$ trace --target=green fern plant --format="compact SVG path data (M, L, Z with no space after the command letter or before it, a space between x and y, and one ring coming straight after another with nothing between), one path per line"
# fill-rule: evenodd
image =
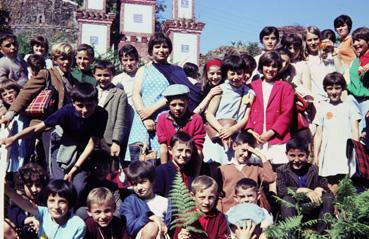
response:
M175 219L171 223L171 229L179 227L186 229L187 231L199 234L206 234L204 231L197 228L193 226L193 225L203 213L196 210L196 204L186 186L184 183L180 173L178 172L173 182L171 192L170 190L169 197L171 202L172 208L172 212Z

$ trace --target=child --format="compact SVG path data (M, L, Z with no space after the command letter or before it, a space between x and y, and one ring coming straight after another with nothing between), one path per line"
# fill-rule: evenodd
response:
M98 60L95 65L94 75L98 84L97 88L99 97L98 105L103 108L108 112L108 122L105 129L104 136L104 140L102 143L102 148L108 151L112 157L118 158L125 154L125 150L123 142L129 136L125 135L126 129L126 117L127 97L124 91L116 87L112 82L112 78L115 71L114 66L111 62L104 60ZM115 163L120 163L120 161Z
M200 74L199 73L199 67L195 64L190 62L186 62L183 66L183 70L185 73L188 79L193 85L197 85L199 84L199 80L198 79Z
M170 191L175 177L178 171L181 172L184 182L189 189L196 172L192 169L193 156L195 148L195 144L193 139L189 135L182 131L179 131L171 137L169 153L171 156L172 160L170 160L165 164L160 165L156 169L156 174L154 186L154 191L155 193L165 197L168 197Z
M352 28L352 22L351 18L347 15L341 15L334 19L334 27L341 39L341 42L338 47L338 55L341 60L343 63L346 70L348 70L350 66L350 65L355 58L355 53L352 47L353 41L352 37L350 36L350 32Z
M189 112L188 107L189 98L188 97L189 89L187 86L179 84L172 84L161 94L167 99L167 103L169 107L169 112L164 112L158 117L158 121L156 131L160 148L160 159L162 164L168 163L168 150L171 138L177 131L181 131L185 132L192 137L196 147L199 156L202 155L202 151L205 135L204 125L200 115ZM200 167L201 163L199 162L198 166Z
M210 135L208 128L204 144L204 161L207 162L211 161L223 164L228 162L227 152L231 145L231 137L245 126L248 120L250 111L250 105L252 104L255 94L252 90L243 83L245 76L245 71L246 65L242 58L236 55L230 55L224 59L222 67L222 77L227 81L219 86L222 90L222 95L217 95L212 98L205 115L209 125L206 127L211 127L216 131L217 135ZM222 120L227 120L228 122L221 124Z
M218 86L223 82L222 75L221 71L222 61L218 59L213 59L208 61L205 65L203 70L203 74L201 80L201 84L202 100L200 104L195 108L193 112L201 114L201 113L205 112L210 101L213 97L213 96L221 94L222 92L221 88Z
M107 120L107 112L102 108L97 105L97 91L94 86L88 83L82 83L73 88L71 95L73 104L68 104L48 117L43 121L33 126L28 127L15 135L0 141L7 146L11 145L15 141L32 133L38 133L49 127L54 127L58 124L63 131L60 144L52 148L50 163L51 170L50 174L53 179L63 179L73 181L78 193L86 186L85 179L87 175L87 167L84 163L92 152L99 139L102 138Z
M237 183L235 187L235 193L234 198L236 202L236 204L245 203L250 203L255 204L261 207L264 213L265 218L261 223L261 227L262 229L266 229L268 227L273 224L273 216L264 208L259 203L262 195L259 191L257 183L253 180L249 178L241 178Z
M219 239L226 239L228 234L228 224L225 215L216 209L216 204L218 197L218 186L215 180L207 176L203 175L195 178L191 185L191 193L195 202L196 206L196 210L202 212L203 214L192 226L205 232L208 235L191 233L183 228L177 227L174 234L173 239L185 239L196 238Z
M223 165L219 167L219 183L224 193L223 197L217 207L223 212L227 212L235 203L233 195L234 195L234 189L237 182L241 179L246 177L260 183L271 183L275 181L275 174L269 161L258 151L254 148L256 143L254 138L251 134L240 132L236 136L232 145L234 155L231 160L227 165ZM251 158L252 154L261 159Z
M48 182L48 176L44 169L40 166L34 163L29 163L20 168L15 175L15 186L17 193L21 195L26 199L35 204L41 202L40 198L42 190L45 188ZM16 228L18 228L22 235L27 238L36 238L39 225L39 221L32 215L25 211L17 205L13 203L11 203L8 208L8 216L11 221L15 223Z
M28 64L28 59L30 55L37 55L41 57L45 62L46 68L49 69L53 67L53 64L51 60L49 59L48 58L48 54L49 46L47 38L46 38L42 36L37 36L31 39L29 44L30 46L30 54L25 55L24 59Z
M87 200L87 210L89 217L85 220L86 226L86 232L85 237L86 239L95 238L108 238L123 239L125 234L125 226L123 221L119 218L113 215L116 207L114 197L110 190L104 187L94 188L88 195Z
M127 227L128 234L133 238L162 238L167 232L167 226L169 225L171 216L168 210L168 199L165 198L154 193L153 187L155 176L155 169L152 163L145 161L133 161L128 167L126 172L127 174L128 180L132 185L134 193L126 198L121 205L120 212L122 218L125 218Z
M257 64L254 58L250 55L246 53L244 53L239 56L243 59L243 60L245 64L245 77L243 81L245 85L251 83L251 78L252 74L256 68L257 66Z
M252 82L250 86L254 91L256 95L254 102L251 107L251 111L249 119L247 123L246 128L256 139L263 154L275 165L287 163L288 161L284 153L285 144L290 138L290 129L292 118L292 114L294 102L294 94L292 86L289 83L282 81L278 78L278 74L282 66L282 61L279 54L274 51L263 53L259 60L258 70L263 76L262 78Z
M321 102L317 110L317 114L313 122L313 123L317 125L317 130L314 139L314 164L319 166L319 175L327 178L331 190L335 192L337 188L339 180L343 178L349 171L348 162L346 155L346 141L351 138L358 141L359 135L359 124L360 116L356 109L356 107L348 102L342 102L341 97L342 93L346 88L346 82L343 76L340 73L334 72L327 75L323 80L323 86L329 98L329 102Z
M30 158L33 151L33 145L34 141L32 137L28 137L26 138L17 140L17 144L13 145L9 150L9 162L7 172L17 172ZM19 85L15 81L9 80L4 80L0 85L0 96L4 106L7 110L12 105L16 98L20 90ZM18 133L29 126L30 120L24 115L21 114L14 117L13 123L8 126L10 132L10 136L14 135Z
M77 52L75 58L77 67L71 72L72 76L80 82L82 83L85 82L89 83L95 86L96 85L96 81L93 75L92 68L91 70L91 65L93 62L95 58L94 57L94 51L93 47L87 44L80 44L77 49Z
M36 77L40 70L45 69L46 65L45 64L45 59L41 56L36 54L32 54L28 56L27 60L29 75L29 79L33 78L31 77Z
M27 65L23 59L18 56L18 44L16 36L12 34L8 33L4 33L0 35L0 52L4 55L0 59L0 83L6 79L13 80L21 87L28 81Z
M72 185L63 180L53 180L46 187L43 194L46 197L47 207L39 206L33 204L26 199L25 199L10 188L8 184L5 184L5 192L11 200L24 210L35 216L40 222L38 233L39 238L52 238L56 239L67 238L82 239L84 236L86 226L82 219L72 214L71 209L74 204L76 197L76 191Z
M288 194L288 190L291 190L297 193L305 194L308 199L313 203L317 205L316 209L319 215L319 219L323 219L326 213L333 214L333 203L334 197L328 187L327 180L319 176L318 171L318 166L308 163L309 147L305 140L298 138L294 138L289 141L286 146L286 152L289 162L288 164L282 166L277 169L277 186L278 196L282 199L294 205L297 203L295 198ZM297 215L295 207L289 207L282 203L281 208L281 216L283 219ZM323 222L319 222L317 228L320 233L324 231L325 225ZM339 148L334 149L338 150Z

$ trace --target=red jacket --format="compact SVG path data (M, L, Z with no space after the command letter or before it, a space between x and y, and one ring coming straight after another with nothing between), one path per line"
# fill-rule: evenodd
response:
M291 138L290 133L290 129L291 125L294 101L294 92L292 87L289 83L279 80L274 83L269 100L266 111L266 130L272 129L276 134L269 140L268 144L280 144L285 143ZM251 129L260 134L263 134L264 114L263 112L264 106L262 88L262 79L257 80L252 82L250 86L254 91L256 95L255 99L251 107L251 111L249 119L246 126L246 129Z

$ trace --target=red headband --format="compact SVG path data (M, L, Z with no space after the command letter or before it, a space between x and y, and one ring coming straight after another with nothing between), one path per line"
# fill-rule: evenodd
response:
M217 59L212 59L214 60L209 60L206 65L206 71L208 71L211 66L216 66L221 67L222 65L222 61Z

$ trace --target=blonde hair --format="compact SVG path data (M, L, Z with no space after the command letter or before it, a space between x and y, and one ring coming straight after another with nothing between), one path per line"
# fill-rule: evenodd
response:
M87 197L87 206L90 210L91 209L91 205L95 203L96 204L100 205L103 204L107 204L113 206L115 211L116 204L115 203L114 197L111 191L105 187L98 187L100 188L95 188L92 190L90 192Z
M196 192L200 192L208 189L211 188L213 192L218 193L218 185L216 181L212 178L208 176L204 175L203 175L196 177L193 181L191 185L191 192L194 194L196 194Z
M63 43L59 43L52 46L51 51L51 55L53 59L54 60L59 57L63 55L65 55L71 57L73 56L74 52L74 50L72 46L68 43L62 42Z

